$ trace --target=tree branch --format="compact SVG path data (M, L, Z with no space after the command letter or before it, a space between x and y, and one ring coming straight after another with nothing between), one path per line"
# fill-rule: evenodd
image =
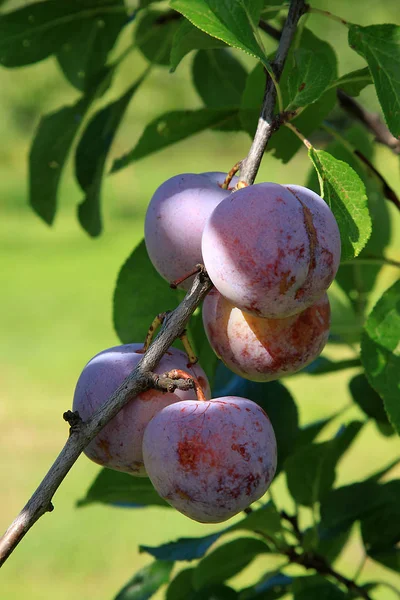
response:
M246 159L244 160L240 179L244 181L250 185L254 183L265 149L272 134L276 127L276 121L274 121L274 111L277 93L271 77L267 74L267 79L262 108L258 123L257 130L248 155ZM291 44L294 37L299 19L306 10L306 6L304 0L291 0L289 12L282 30L278 47L272 67L276 80L280 79Z
M4 534L0 540L0 566L3 564L27 532L42 515L54 509L51 503L54 494L86 446L119 411L126 403L140 393L154 385L152 372L162 357L171 345L181 334L190 317L206 295L210 291L212 284L205 272L201 272L195 278L191 288L182 302L175 310L167 315L160 332L135 369L100 409L87 422L82 422L78 414L67 411L63 416L71 425L69 438L61 452L29 501ZM160 381L160 386L166 385L170 382ZM178 386L179 382L175 380L174 385Z
M384 145L391 149L396 154L400 154L400 141L392 135L390 131L382 120L379 114L375 114L368 111L359 103L353 98L340 89L337 90L337 95L340 106L349 114L361 122L375 137L375 141Z

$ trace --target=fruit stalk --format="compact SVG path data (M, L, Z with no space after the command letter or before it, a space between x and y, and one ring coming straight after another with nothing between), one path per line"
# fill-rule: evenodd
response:
M248 154L242 165L241 175L240 179L246 182L250 185L254 183L263 155L269 140L276 127L274 116L274 111L277 94L274 83L268 73L263 103L255 136ZM294 37L299 19L306 11L306 5L304 0L291 0L289 11L283 28L278 47L272 66L276 81L278 82L282 73L289 50Z
M141 392L153 386L152 372L161 358L172 344L179 336L193 313L210 290L213 284L205 273L199 273L195 278L191 287L181 304L171 313L167 317L162 329L143 357L138 365L102 407L86 422L78 422L71 428L69 437L63 448L48 472L28 502L0 539L0 567L4 563L25 535L38 519L46 513L53 510L52 499L56 491L84 449L99 432L119 411L130 399L136 396Z

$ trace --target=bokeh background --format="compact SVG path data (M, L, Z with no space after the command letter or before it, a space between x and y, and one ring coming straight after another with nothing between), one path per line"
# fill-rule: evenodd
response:
M71 160L63 175L57 219L52 229L39 220L27 204L27 159L31 140L41 115L71 102L78 94L64 79L54 58L29 67L0 71L0 482L0 529L5 529L37 486L64 443L68 432L61 413L70 408L75 384L84 365L96 352L119 343L112 326L112 296L118 270L143 234L143 219L146 206L156 187L172 175L187 171L228 170L249 151L250 138L244 133L204 133L151 156L104 180L103 190L104 233L99 239L90 239L79 227L74 213L82 195L74 180ZM111 599L140 566L150 562L150 557L138 553L138 544L155 545L183 535L204 535L214 527L197 524L171 510L155 509L132 510L99 506L76 509L76 500L82 497L100 468L81 457L54 498L55 512L45 515L28 534L1 571L0 597L9 600ZM201 107L201 101L191 85L191 55L187 56L174 74L159 68L154 70L132 101L112 149L110 161L132 147L148 121L168 109ZM296 398L302 424L337 411L349 402L348 383L355 370L314 379L303 374L284 381ZM341 463L337 484L361 479L399 454L398 438L378 436L372 424L365 427L357 442ZM334 11L346 19L365 25L386 22L400 23L399 0L354 0L335 0ZM363 60L346 46L346 28L315 14L306 25L335 45L339 60L339 74L364 66ZM310 167L305 151L301 151L287 167L266 155L257 181L304 184ZM119 96L147 64L138 51L134 51L124 63L113 86L97 106ZM400 193L398 159L384 146L376 149L376 165L384 171L392 187ZM353 576L363 556L357 530L337 565L346 575ZM368 561L360 581L376 578L400 585L396 574ZM400 260L400 215L390 207L393 233L387 256ZM248 583L276 563L270 558L258 560L236 579ZM394 267L383 268L371 301L399 275ZM325 356L354 357L353 348L328 345ZM360 101L371 110L380 110L371 86L362 93ZM126 28L115 50L116 56L131 42L132 28ZM342 421L361 416L354 407L344 413ZM287 502L283 480L276 491L282 502ZM332 9L332 2L316 0L313 5ZM381 599L396 597L390 590L382 588ZM252 60L238 53L246 68L252 68ZM4 11L26 3L7 2Z

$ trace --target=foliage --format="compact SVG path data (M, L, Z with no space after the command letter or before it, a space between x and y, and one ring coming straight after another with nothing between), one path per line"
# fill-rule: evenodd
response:
M353 446L368 420L374 422L384 436L400 432L400 282L390 286L367 315L367 308L390 236L387 211L383 205L387 191L384 177L371 171L364 157L373 162L373 147L370 139L338 121L323 149L309 144L308 154L315 172L309 179L311 187L319 183L320 194L331 207L339 225L342 241L342 264L337 280L344 301L359 321L356 358L334 362L322 357L306 368L317 385L319 377L340 369L357 368L349 386L355 404L361 409L362 420L344 423L341 415L300 427L296 402L282 382L255 384L232 374L216 360L204 338L200 314L194 314L188 331L217 395L230 394L248 397L267 410L276 433L279 451L278 473L283 474L295 505L313 510L314 526L305 530L296 515L289 516L271 501L226 528L199 538L183 538L154 547L140 547L155 560L136 574L115 598L145 600L168 582L167 600L226 598L271 600L289 593L294 598L350 598L345 583L333 574L330 581L318 560L334 561L347 543L352 525L359 523L364 548L369 558L399 572L399 480L381 481L392 465L367 479L338 487L336 477L342 456ZM271 59L264 50L259 18L277 23L288 7L280 2L245 0L171 0L169 7L153 10L150 0L142 0L133 11L120 0L46 0L0 14L0 63L7 68L29 65L53 55L67 79L79 94L75 102L42 117L32 142L29 159L30 205L47 224L54 223L61 175L70 154L74 152L75 176L85 196L78 208L79 223L94 238L102 232L101 191L111 145L133 97L140 91L150 69L169 68L175 72L186 55L192 55L192 83L204 106L196 110L177 110L162 114L145 125L137 143L114 161L110 171L115 171L204 130L243 131L254 136L265 84L265 70L271 71ZM282 110L303 136L318 140L322 126L335 121L336 88L356 97L367 85L374 85L388 128L396 138L400 133L400 27L392 24L362 26L350 24L348 43L366 62L366 66L338 77L336 49L306 28L300 27L281 79ZM152 268L142 241L133 251L119 273L114 296L114 326L123 344L143 338L156 313L174 308L180 300L179 293L171 291ZM101 503L135 509L151 505L160 510L172 509L157 495L150 482L103 469L79 505ZM288 560L319 571L319 575L287 575L286 564L240 591L225 584L261 554L267 570L269 553L282 554ZM120 97L99 107L98 102L113 83L116 73L133 48L140 50L150 66ZM283 123L268 147L278 161L289 162L303 145ZM130 27L132 44L118 57L114 49L123 30ZM356 258L368 257L366 251L375 253L377 264L366 266ZM336 435L327 439L324 429L334 422L339 426ZM245 51L251 68L248 73L235 50ZM330 341L349 342L345 332ZM199 561L182 569L180 561Z

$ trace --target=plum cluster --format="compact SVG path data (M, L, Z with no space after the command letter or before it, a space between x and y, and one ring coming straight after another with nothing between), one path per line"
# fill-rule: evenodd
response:
M320 354L329 336L330 309L326 291L335 277L340 262L340 238L338 226L331 210L321 197L303 186L262 183L235 190L222 188L224 173L179 174L163 183L156 191L148 207L145 225L145 240L150 258L160 274L171 283L189 272L196 263L203 263L215 287L205 300L203 308L204 327L211 346L220 359L235 373L255 381L269 381L302 369ZM186 289L191 282L190 278L180 285Z
M318 195L304 187L264 183L233 190L238 182L234 177L228 190L223 173L180 174L163 183L156 191L148 207L145 223L145 241L151 261L160 274L169 282L178 281L178 286L188 290L194 265L203 263L214 285L203 304L203 321L206 334L214 351L233 372L255 381L269 381L303 368L321 352L329 333L330 309L326 291L335 276L340 261L340 238L336 221L328 206ZM195 388L165 393L155 389L146 391L129 401L86 448L86 455L99 464L137 476L148 476L159 494L180 512L199 522L218 522L226 520L263 496L273 479L278 461L274 431L267 415L257 404L247 399L233 396L212 399L206 375L199 365L191 363L185 353L171 347L158 364L157 373L180 372L196 381ZM128 344L106 350L97 355L85 366L76 386L73 407L85 422L101 406L138 364L143 354L142 344Z

